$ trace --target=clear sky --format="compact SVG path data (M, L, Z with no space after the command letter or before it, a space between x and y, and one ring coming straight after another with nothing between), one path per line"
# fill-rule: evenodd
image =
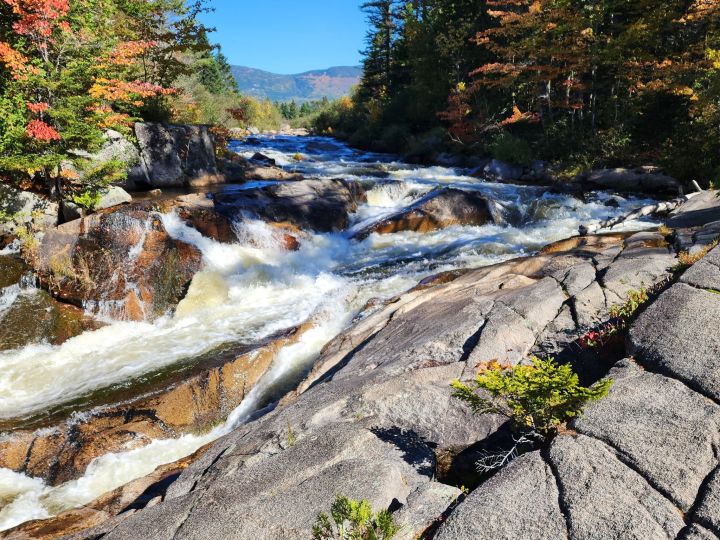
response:
M208 4L216 10L204 16L203 22L218 29L210 39L219 44L231 63L283 74L292 74L335 66L359 65L361 59L359 52L364 46L366 27L364 16L359 7L361 0L209 0Z

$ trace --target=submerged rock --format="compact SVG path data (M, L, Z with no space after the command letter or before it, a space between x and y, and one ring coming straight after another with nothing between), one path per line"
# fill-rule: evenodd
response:
M101 323L95 321L82 310L76 307L58 302L47 293L40 290L17 290L17 296L11 305L7 309L0 311L0 351L15 349L38 343L46 342L54 345L58 345L86 331L100 327Z
M471 225L480 226L492 221L492 215L486 199L476 192L469 192L451 188L434 191L422 198L405 209L365 228L355 234L355 238L364 238L373 233L382 234L389 234L404 231L428 232L456 225Z

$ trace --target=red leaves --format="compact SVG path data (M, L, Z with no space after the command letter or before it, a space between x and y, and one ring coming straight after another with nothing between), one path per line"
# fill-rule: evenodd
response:
M44 102L38 103L26 103L27 108L33 113L38 114L45 112L50 108L49 104Z
M44 122L36 119L31 121L26 128L26 133L28 137L40 141L47 142L59 140L61 139L60 134L53 128Z
M55 28L59 25L58 21L67 15L69 8L68 0L4 0L5 3L12 7L14 13L19 16L19 20L13 24L13 29L17 34L36 38L40 37L45 38L50 38ZM64 25L66 29L70 28Z

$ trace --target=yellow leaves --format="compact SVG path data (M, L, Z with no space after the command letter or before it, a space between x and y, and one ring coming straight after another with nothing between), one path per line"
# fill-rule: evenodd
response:
M713 69L720 69L720 50L714 49L706 49L706 57L712 64Z
M461 93L466 91L466 84L465 82L461 82L457 84L456 88L457 92Z

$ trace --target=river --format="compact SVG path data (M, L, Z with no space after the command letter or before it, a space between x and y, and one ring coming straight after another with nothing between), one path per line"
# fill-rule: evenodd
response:
M205 268L222 286L204 290L201 305L184 305L177 315L170 314L151 323L105 320L102 328L85 332L56 347L40 340L19 349L0 351L0 420L35 418L49 409L71 404L94 391L128 384L147 373L194 360L229 343L256 343L280 331L311 321L313 325L298 342L283 348L269 372L225 422L206 434L188 434L179 439L154 440L151 444L122 453L104 455L93 461L82 478L59 486L46 486L42 481L0 468L0 531L31 519L45 518L89 502L108 491L153 471L156 467L191 454L201 446L225 434L282 394L307 372L323 346L352 323L372 299L384 300L407 290L429 275L448 270L479 267L532 253L548 243L575 235L579 225L594 223L650 202L634 198L614 198L608 193L595 193L583 200L564 194L551 194L546 189L485 182L467 175L467 171L407 164L386 155L359 152L327 137L256 137L248 143L232 142L230 148L248 158L259 151L284 167L309 177L354 179L362 182L367 190L367 203L360 206L346 232L306 235L296 253L281 249L269 225L251 218L237 224L238 242L227 246L206 238L172 214L160 216L170 235L195 245L202 253ZM491 203L498 223L481 226L455 226L429 233L403 232L352 240L352 232L404 207L440 185L481 192ZM0 322L11 305L20 297L39 293L27 278L21 285L0 289ZM652 222L632 222L622 225L626 231L652 227ZM245 189L249 185L220 188L226 191Z

